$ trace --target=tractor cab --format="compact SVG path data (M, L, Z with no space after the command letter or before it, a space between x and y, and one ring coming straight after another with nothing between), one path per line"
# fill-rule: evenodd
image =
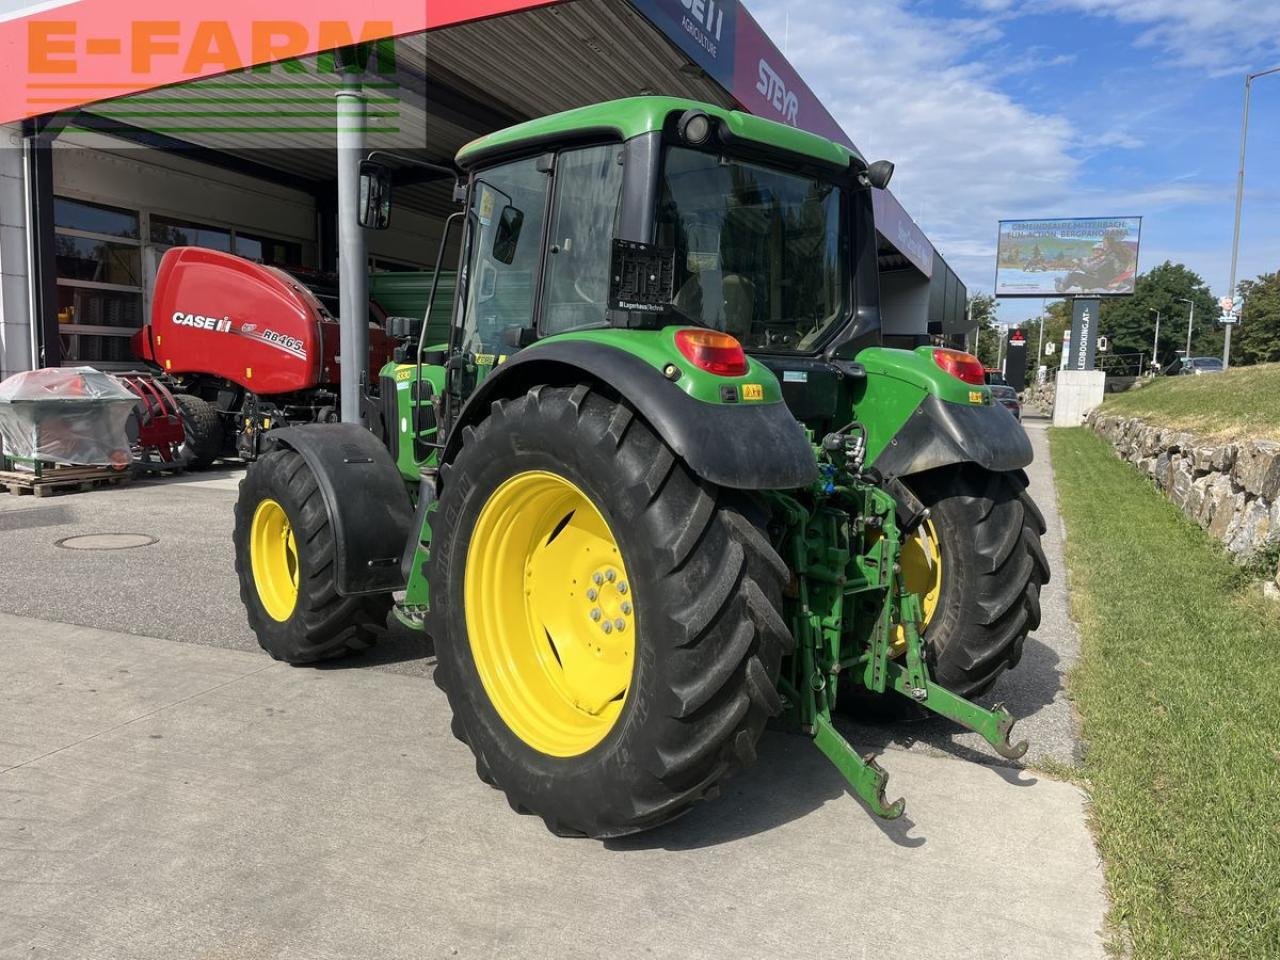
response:
M466 146L456 159L465 185L465 212L450 223L462 232L462 258L448 344L429 342L440 321L431 315L406 359L421 369L426 356L445 352L449 384L440 418L451 422L494 368L545 338L610 329L653 331L681 327L708 331L716 349L744 349L776 374L798 416L812 416L815 395L834 407L834 382L847 378L853 367L833 362L879 340L878 290L870 187L886 185L891 164L867 165L858 153L816 136L745 114L664 98L641 98L576 110L484 137ZM362 167L362 223L374 229L385 224L391 201L390 176L376 161Z

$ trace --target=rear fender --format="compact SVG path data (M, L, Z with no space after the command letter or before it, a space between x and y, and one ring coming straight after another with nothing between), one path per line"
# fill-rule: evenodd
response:
M781 400L774 381L766 392L780 398L764 403L713 403L693 397L663 375L661 368L625 349L627 337L640 337L638 332L619 331L617 346L604 342L604 338L547 340L524 350L494 370L478 387L450 429L442 462L452 461L461 445L463 428L484 418L494 400L516 398L538 385L570 385L590 382L605 392L625 399L697 476L722 487L747 490L806 488L818 478L815 456L804 431ZM774 380L766 368L752 366L753 376Z
M965 383L935 365L929 347L908 351L876 347L861 351L857 358L868 374L853 397L855 414L868 430L867 463L885 477L905 476L952 464L970 462L999 473L1024 467L1033 459L1031 444L1022 426L1005 410L993 402L989 388Z
M344 596L384 593L401 589L406 585L400 562L406 541L410 540L414 512L406 486L387 449L366 429L353 423L303 425L269 431L265 436L273 448L289 448L301 455L317 479L334 535L336 588Z

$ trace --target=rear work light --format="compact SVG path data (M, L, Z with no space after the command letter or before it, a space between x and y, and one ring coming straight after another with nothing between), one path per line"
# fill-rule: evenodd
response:
M966 383L981 386L985 385L984 369L980 360L972 354L952 349L938 348L933 351L934 361L939 368Z
M702 329L680 329L675 334L675 343L682 355L698 368L718 376L735 377L745 375L748 369L747 359L739 341L732 336L718 331Z

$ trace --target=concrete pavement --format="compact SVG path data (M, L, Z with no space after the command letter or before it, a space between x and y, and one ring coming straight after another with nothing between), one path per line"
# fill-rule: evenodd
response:
M1101 958L1102 878L1084 822L1084 798L1075 787L1038 776L910 752L892 752L893 788L909 797L908 817L888 825L869 816L813 747L798 738L768 734L757 766L727 785L722 797L661 830L605 844L554 838L535 818L518 816L474 775L470 753L449 735L445 699L427 679L382 671L293 669L253 654L0 615L4 670L0 717L0 958L199 958L593 957L775 957L797 951L834 957L993 958Z
M317 669L289 669L262 656L243 621L231 568L230 510L238 477L227 472L45 500L0 498L0 669L0 957L206 958L581 957L774 957L802 950L835 957L992 958L1101 958L1105 902L1101 870L1085 824L1087 799L1072 785L1004 766L976 739L940 722L888 727L843 724L858 748L884 747L892 797L907 797L907 815L891 824L870 817L815 748L799 738L767 733L757 766L727 784L720 799L657 831L608 843L556 839L476 779L469 752L448 734L448 707L430 679L430 645L395 636L376 653ZM1038 455L1032 487L1050 523L1047 547L1056 578L1044 595L1045 624L1029 642L1024 662L997 687L1033 741L1031 758L1072 759L1076 736L1059 677L1075 658L1079 643L1066 615L1061 539L1042 428L1028 424ZM96 553L61 550L54 542L73 533L147 533L159 542L132 550Z

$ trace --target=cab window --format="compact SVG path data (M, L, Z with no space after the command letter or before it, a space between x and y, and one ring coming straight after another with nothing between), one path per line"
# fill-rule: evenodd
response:
M545 269L542 333L546 335L605 325L608 299L612 242L616 232L622 177L619 145L613 144L562 152L556 160L555 193Z

